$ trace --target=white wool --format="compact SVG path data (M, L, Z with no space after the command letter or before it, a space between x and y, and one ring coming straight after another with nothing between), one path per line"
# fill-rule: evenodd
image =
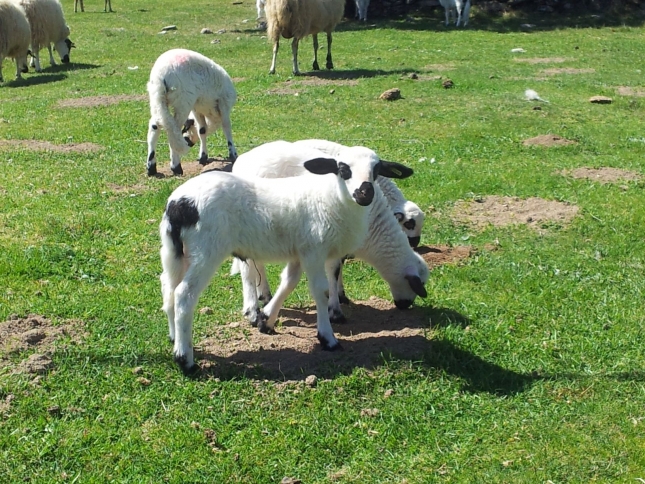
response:
M17 0L0 0L0 81L4 80L1 72L2 64L5 57L14 58L16 65L16 78L21 79L21 72L26 72L27 68L27 57L31 35L29 23L24 10Z
M445 8L445 25L448 26L450 22L450 15L455 19L455 25L459 27L463 19L463 24L464 28L468 24L470 5L470 0L439 0L441 5Z

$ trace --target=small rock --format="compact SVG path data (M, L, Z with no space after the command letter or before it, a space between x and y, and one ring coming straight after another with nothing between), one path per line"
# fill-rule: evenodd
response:
M414 73L411 73L409 77L411 78L409 79L417 80L418 78L418 74Z
M331 89L329 92L330 94L334 94L335 93L335 89Z
M132 373L136 375L141 374L143 371L143 367L139 366L132 369Z
M310 375L306 378L305 383L307 386L312 388L316 386L317 384L318 379L316 375Z
M213 314L213 312L212 308L208 307L204 307L199 310L200 314L205 315L209 315Z
M215 39L211 41L211 44L217 44L221 43L221 40L219 39Z
M211 29L207 28L202 28L200 32L202 34L213 34L213 31Z
M246 19L242 20L242 23L248 23L249 21L249 19Z
M526 52L526 50L522 48L514 48L510 50L512 51L510 52L515 53L522 53Z
M237 328L241 325L240 324L239 322L233 322L229 324L229 327L232 328Z
M157 34L159 35L163 35L167 33L166 31L161 31Z
M226 33L226 29L221 29L217 31L217 34L222 34Z
M170 25L165 27L164 27L160 30L165 32L167 31L176 30L177 30L177 26L175 25Z
M143 386L149 386L151 383L152 382L148 379L144 377L140 377L136 380Z
M393 389L389 389L384 392L384 398L388 398L392 396L394 392L394 390Z
M447 79L442 82L442 86L447 89L450 88L452 88L454 85L453 81L449 79Z
M379 99L391 101L401 99L401 93L399 88L394 88L387 90L380 95Z
M589 102L599 104L611 104L613 99L605 96L594 96L589 99Z

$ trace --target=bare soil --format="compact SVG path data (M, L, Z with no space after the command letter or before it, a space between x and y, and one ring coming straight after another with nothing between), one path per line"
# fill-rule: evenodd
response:
M8 320L0 323L0 369L6 367L15 367L14 372L37 374L43 373L52 368L51 354L55 351L57 342L62 339L69 339L74 342L79 342L84 336L82 324L76 321L71 321L55 326L50 320L38 315L30 315L25 318L13 316ZM14 365L12 356L27 351L35 351L29 357Z
M54 144L47 141L29 140L0 140L0 148L3 146L20 147L31 150L40 151L50 151L64 153L89 153L99 151L104 148L100 145L90 142L78 143Z
M604 184L621 182L622 181L638 181L642 179L642 175L636 172L616 168L606 167L597 168L582 167L572 170L565 170L560 173L563 175L579 179L587 179Z
M542 146L546 147L563 146L574 144L576 144L575 141L566 139L556 135L549 134L545 134L524 140L523 143L526 146Z
M446 264L453 264L468 258L474 252L474 248L470 246L457 246L437 245L435 246L422 246L415 249L423 258L431 269L438 266Z
M208 163L203 165L196 161L182 161L183 177L191 177L210 171L222 171L231 172L232 164L227 159L219 157L215 157L213 158L209 158ZM170 163L161 166L157 165L158 172L155 178L166 178L175 176L170 169Z
M585 74L594 73L596 69L590 68L548 68L550 69L545 69L540 72L545 75L550 76L561 74L567 74L571 75L576 74Z
M535 229L540 229L545 223L567 224L577 215L579 209L577 206L555 201L546 200L535 197L524 199L513 197L490 196L482 199L469 201L460 200L455 205L452 216L454 221L473 226L479 229L483 229L490 225L498 227L517 224L524 224Z
M561 57L555 57L551 58L517 58L513 59L517 62L520 62L532 64L537 64L558 63L562 63L567 61L571 59Z
M616 88L618 94L622 96L645 97L645 88L636 88L624 86L620 86Z
M59 100L56 106L60 108L87 108L114 105L122 102L143 101L148 101L148 95L140 94L142 95L111 95L93 96L77 98L63 99Z

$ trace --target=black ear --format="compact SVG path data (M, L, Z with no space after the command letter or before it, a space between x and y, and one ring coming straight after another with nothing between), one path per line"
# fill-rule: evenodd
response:
M412 290L419 296L423 298L427 297L427 292L422 281L419 276L406 275L405 277L409 284Z
M309 160L304 163L304 167L310 172L318 175L333 174L337 175L339 171L337 162L335 159L327 158L314 158L316 159Z
M379 175L389 178L393 178L402 179L406 178L410 176L414 173L413 169L399 163L380 160Z

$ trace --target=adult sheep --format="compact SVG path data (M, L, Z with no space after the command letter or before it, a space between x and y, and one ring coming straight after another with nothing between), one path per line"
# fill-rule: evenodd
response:
M39 52L42 48L47 47L50 58L50 63L52 66L56 65L53 55L51 44L53 44L60 57L62 62L66 64L70 62L70 52L74 45L69 38L70 30L65 20L61 4L58 0L21 0L21 4L25 10L31 29L31 46L32 58L31 65L38 72L42 72L39 56Z
M76 13L78 11L79 1L80 3L81 12L84 12L84 5L83 0L75 0L74 12ZM104 9L105 12L108 12L108 8L109 8L109 12L113 12L111 5L111 0L105 0L105 4Z
M427 293L424 286L428 279L429 269L423 258L412 250L405 235L400 229L377 182L383 177L378 176L374 185L374 198L369 210L368 233L362 244L352 254L357 258L365 261L374 267L389 285L397 308L402 309L408 308L417 296L426 297ZM298 149L290 151L288 157L283 156L284 149L279 149L283 141L261 145L240 156L233 167L233 173L248 178L260 177L265 178L298 177L307 174L304 165L306 156L296 157L298 153L307 154L310 148L303 150L298 141L291 146ZM243 310L245 316L253 325L258 321L258 296L266 301L272 299L263 265L254 260L252 264L235 259L234 266L242 273L245 299ZM332 323L345 321L340 305L344 295L341 276L341 258L328 262L329 301L328 306L329 317ZM405 178L413 173L411 169L399 164L392 164L392 172L395 168L398 172L389 174L398 178ZM344 158L344 153L356 149L345 147L333 156ZM360 148L371 153L372 158L379 159L373 151L366 148ZM390 164L381 159L381 163Z
M16 65L16 78L21 79L21 73L25 73L28 71L27 62L27 55L29 50L30 36L30 27L24 10L17 0L0 0L0 83L4 80L2 74L2 63L5 57L14 58Z
M170 196L160 225L163 307L168 317L170 339L174 341L174 357L185 373L193 369L192 327L193 313L200 294L225 258L232 255L242 259L263 262L288 262L283 282L269 305L265 307L257 328L263 332L272 332L281 304L298 282L303 270L307 273L309 288L317 307L318 338L324 350L334 350L341 347L331 328L327 308L326 261L341 257L359 247L367 233L369 206L374 199L374 173L387 174L398 166L377 160L368 149L352 148L339 160L324 157L318 150L308 150L304 167L310 174L296 178L270 179L256 178L248 179L229 173L212 171L192 178L176 189ZM297 149L285 142L279 148L282 157L294 156L301 160L304 148Z
M151 115L147 137L148 145L147 172L150 177L156 174L156 148L161 126L167 131L171 155L171 171L177 175L183 174L180 157L188 151L189 145L182 135L182 128L189 116L193 116L197 126L201 147L200 163L206 163L208 159L206 140L207 134L221 127L227 140L229 159L234 162L238 155L233 142L230 113L236 101L236 91L229 75L223 68L208 58L196 52L183 49L173 49L162 54L156 61L151 71L147 87L149 94Z
M287 39L293 38L292 44L293 64L293 75L299 75L298 60L298 45L300 40L309 35L313 37L314 56L313 69L319 70L317 55L319 45L317 33L326 32L328 49L326 60L326 69L333 69L333 63L331 54L332 32L336 25L343 19L345 0L267 0L265 11L267 23L267 38L273 42L273 57L269 73L274 75L276 68L276 61L279 48L279 41L281 36Z

